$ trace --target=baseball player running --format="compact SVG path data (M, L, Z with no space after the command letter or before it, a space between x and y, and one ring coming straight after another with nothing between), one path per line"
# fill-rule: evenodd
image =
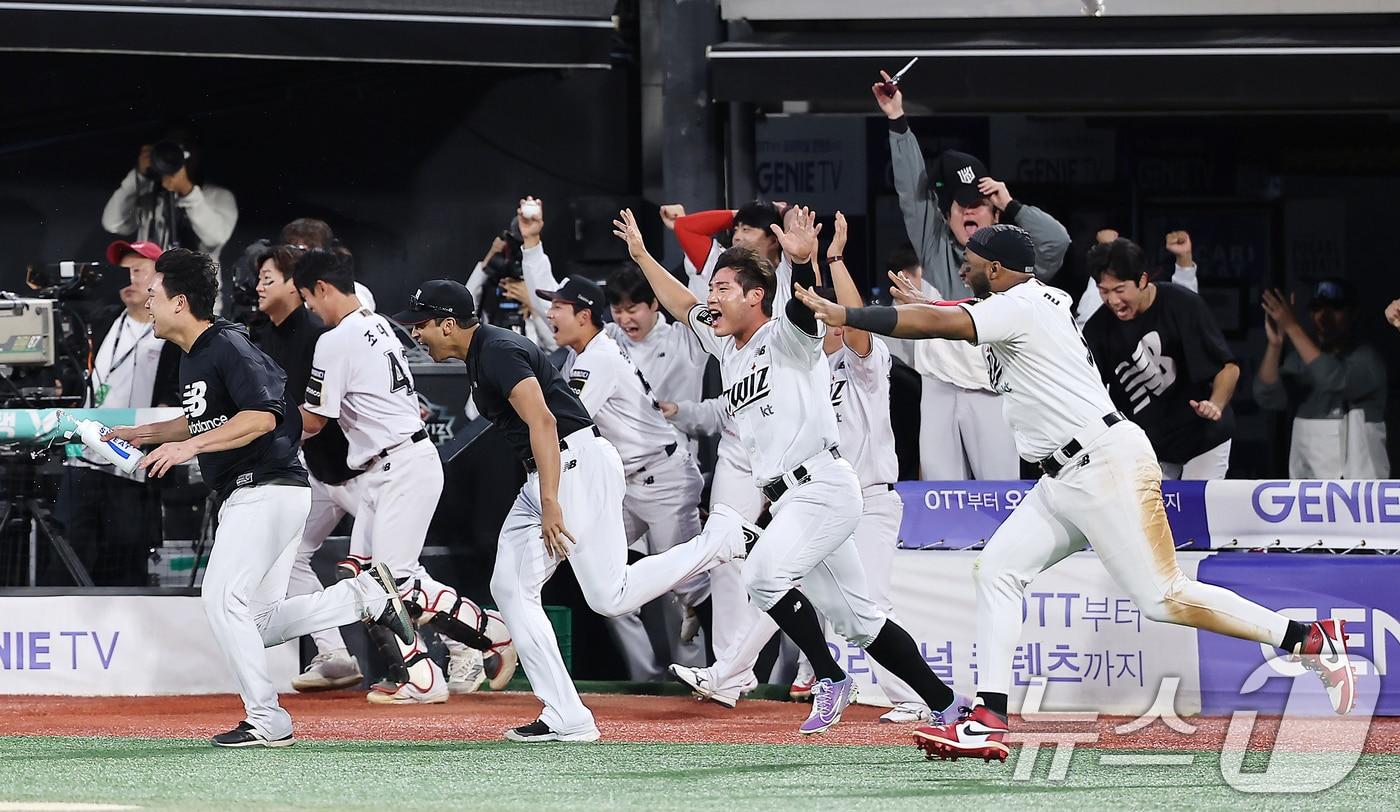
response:
M698 538L628 566L623 518L626 487L622 460L591 419L581 401L538 346L518 334L478 321L472 296L464 285L447 280L426 281L410 300L410 309L394 318L408 326L437 362L456 357L465 361L474 405L513 445L529 475L501 530L490 588L511 629L531 686L545 707L536 721L508 730L504 736L513 742L591 742L600 738L592 714L582 702L565 667L553 631L540 600L541 588L566 556L591 609L605 616L620 616L674 589L676 585L725 561L744 556L748 540L757 536L732 510L716 507Z
M449 639L453 657L470 657L467 647L488 651L506 648L509 638L477 605L431 577L418 559L443 486L442 464L423 424L412 375L402 349L385 318L359 305L350 257L316 250L301 257L294 268L294 283L309 307L331 329L318 339L303 412L304 435L315 435L329 419L337 419L348 439L348 465L365 470L350 550L389 567L404 599L421 612L417 622L431 625ZM377 684L367 696L375 704L443 703L450 693L439 667L429 658L421 637L415 633L409 641L397 641L406 673L386 684ZM388 662L397 666L391 650Z
M966 281L979 299L948 306L916 304L893 307L843 308L799 286L797 296L823 323L908 338L946 338L971 342L985 348L991 382L1000 394L1022 458L1040 462L1045 474L987 544L974 567L979 615L977 642L981 690L955 723L918 728L915 741L932 755L1004 759L1012 654L1020 632L1023 591L1037 574L1090 543L1113 579L1129 593L1147 617L1277 646L1320 675L1336 713L1347 713L1354 704L1355 677L1349 665L1343 621L1330 619L1303 625L1218 587L1190 580L1180 571L1160 492L1161 471L1145 433L1115 409L1069 311L1071 295L1038 282L1033 275L1035 251L1029 234L1013 225L994 225L977 230L968 241Z
M604 293L598 285L582 277L570 277L556 290L539 290L536 294L552 303L547 316L559 346L569 350L561 371L602 434L620 454L626 478L623 521L629 545L645 535L651 554L661 553L700 534L698 507L704 479L682 439L660 412L649 385L625 351L603 330ZM708 594L707 576L701 575L679 584L674 591L679 604L691 607ZM680 655L681 642L677 637L670 649Z
M215 541L203 582L202 598L209 624L237 679L247 715L235 728L212 738L221 747L286 746L294 743L290 716L280 706L262 649L316 631L337 627L358 619L380 623L402 640L412 640L412 623L387 570L381 566L318 593L286 598L287 584L311 500L306 474L296 457L302 425L297 409L287 407L284 374L268 356L253 346L242 328L212 315L219 279L218 264L207 254L173 248L159 258L147 306L153 317L155 335L181 347L180 379L185 414L170 421L112 430L111 434L138 445L161 444L140 462L151 476L162 477L171 467L197 457L203 476L220 499Z
M813 689L813 710L799 732L806 734L823 732L836 723L855 695L855 684L830 655L816 610L820 608L841 636L865 648L871 657L914 687L929 706L941 710L954 704L954 693L931 672L911 637L866 596L865 577L852 536L861 516L861 497L857 474L837 450L838 428L830 397L830 369L820 349L825 330L802 305L790 300L783 314L774 318L771 308L775 284L773 268L748 249L730 249L718 258L705 305L648 254L631 210L624 210L613 226L668 311L690 324L704 348L720 360L723 386L757 480L771 502L772 520L744 564L748 593L807 656L819 680ZM791 230L772 227L792 265L793 278L807 287L814 283L812 261L818 234L814 215L804 209L790 220ZM705 669L680 669L678 675L702 696L710 688L696 679Z

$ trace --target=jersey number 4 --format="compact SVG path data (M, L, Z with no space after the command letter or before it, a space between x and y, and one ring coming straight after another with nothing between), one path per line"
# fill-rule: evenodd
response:
M395 351L389 351L384 354L388 360L390 371L391 392L396 392L400 390L406 390L409 394L413 394L413 387L410 379Z

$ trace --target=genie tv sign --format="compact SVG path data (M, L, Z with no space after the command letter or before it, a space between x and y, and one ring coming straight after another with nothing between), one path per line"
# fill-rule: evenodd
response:
M1226 480L1207 483L1205 499L1212 546L1217 549L1231 547L1267 547L1347 549L1400 549L1400 480L1324 480L1234 481Z

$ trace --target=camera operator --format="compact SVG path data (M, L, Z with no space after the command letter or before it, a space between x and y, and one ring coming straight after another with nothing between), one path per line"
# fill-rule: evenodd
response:
M135 167L129 171L107 203L102 215L102 226L110 233L143 242L152 242L163 248L181 247L200 250L217 258L235 228L238 212L234 195L227 189L202 182L199 152L185 139L169 137L157 143L142 145Z
M160 545L162 537L160 491L155 483L146 481L144 472L126 475L85 447L81 456L66 460L59 505L68 539L97 586L143 586L148 583L147 560L151 548ZM105 330L94 359L87 408L144 408L179 404L178 388L179 348L156 337L145 304L161 248L155 243L116 241L107 248L108 262L129 272L131 283L120 291L121 309L109 308L95 326L95 335Z
M554 277L549 259L543 250L541 236L544 222L541 201L529 196L519 201L516 216L494 240L485 258L475 266L465 285L480 304L480 316L486 323L512 330L528 338L548 353L558 347L546 316L550 304L533 293L537 290L555 291L559 283Z

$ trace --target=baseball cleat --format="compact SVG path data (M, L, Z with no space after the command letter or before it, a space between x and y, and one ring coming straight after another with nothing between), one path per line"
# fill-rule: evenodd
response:
M517 669L519 657L503 618L498 611L486 610L484 614L486 621L484 633L492 642L491 650L483 652L485 673L492 691L503 690L512 679Z
M925 751L925 758L931 760L935 758L957 760L962 757L983 759L985 763L992 760L1005 761L1010 751L1003 740L1008 732L1008 722L1002 717L979 703L972 707L961 707L958 722L948 725L918 727L914 734L914 745Z
M447 671L447 687L450 694L464 694L476 692L486 680L485 669L482 652L459 643L449 647L450 655Z
M799 728L799 733L806 735L824 732L839 722L846 707L856 700L857 690L853 679L848 674L843 680L834 682L829 679L821 679L812 687L813 709L808 718Z
M332 690L354 687L363 682L363 675L357 662L344 648L318 654L302 673L293 678L292 687L297 692L310 692Z
M744 690L743 687L721 688L714 684L713 668L699 668L673 664L668 667L668 671L679 681L688 686L697 699L712 701L728 708L734 708Z
M543 721L537 719L535 722L507 730L504 734L504 738L509 741L521 743L557 742L596 742L600 737L598 730L594 727L575 733L558 733L553 730Z
M295 744L295 740L292 734L278 739L268 739L245 720L241 722L233 729L212 737L211 742L214 746L228 748L259 747L285 747Z
M762 535L762 529L746 520L737 510L723 503L713 503L709 512L712 516L717 514L737 523L740 532L738 536L731 540L730 560L746 558Z
M416 704L440 704L448 702L449 688L440 669L433 661L427 659L430 669L430 685L426 688L421 688L411 682L399 683L384 681L378 683L367 693L367 701L372 704L391 705Z
M789 696L794 701L811 701L813 688L817 680L811 665L803 655L799 658L797 675L790 687Z
M389 629L405 646L413 646L416 635L416 631L411 616L398 592L398 586L389 568L381 562L376 562L370 570L372 577L387 594L388 598L384 611L374 622Z
M897 704L889 711L878 718L881 723L905 724L930 722L932 718L930 711L924 704L916 702L902 702Z
M1297 657L1305 668L1316 673L1323 684L1335 713L1348 714L1354 706L1356 676L1350 665L1346 642L1345 621L1333 619L1325 619L1311 624L1308 635L1302 645Z

